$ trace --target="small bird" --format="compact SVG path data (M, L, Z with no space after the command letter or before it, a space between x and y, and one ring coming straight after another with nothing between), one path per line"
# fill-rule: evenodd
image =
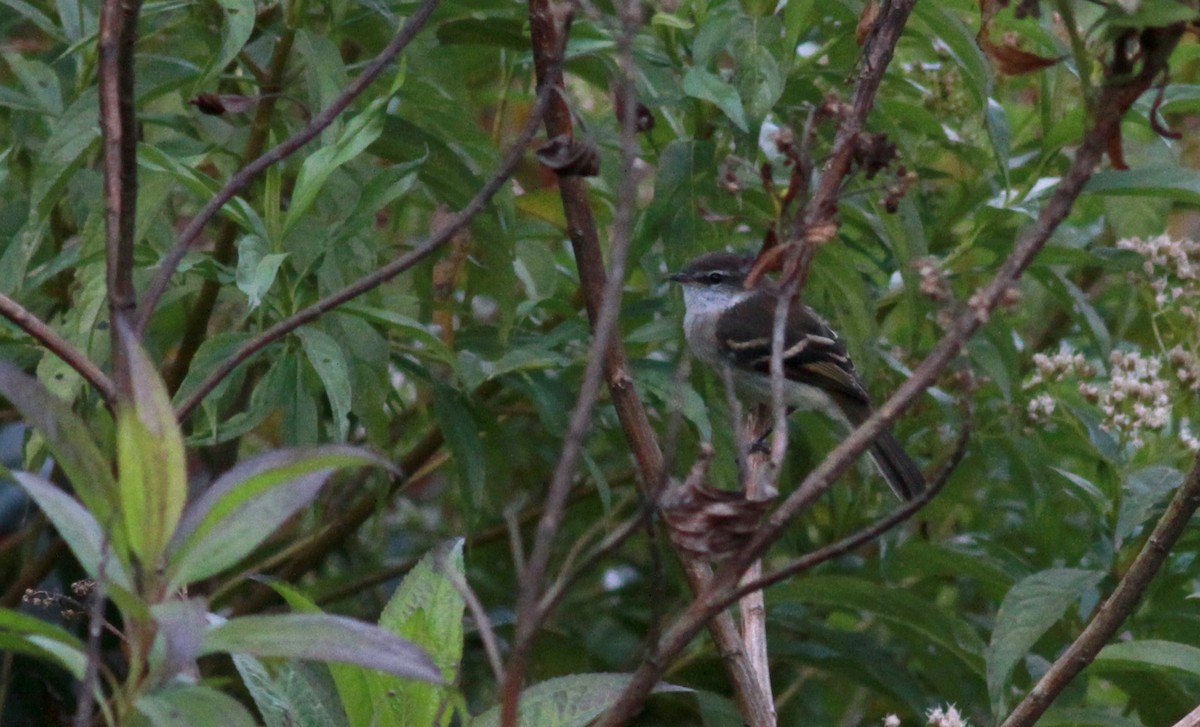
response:
M769 404L773 401L770 371L774 322L780 290L767 279L750 291L743 286L755 259L747 255L716 251L694 259L669 279L682 285L685 305L684 328L687 343L695 356L714 369L730 368L735 388L742 395L756 402ZM782 356L783 370L783 403L791 409L818 410L853 428L866 420L872 412L869 397L846 350L835 332L810 308L794 299L787 309ZM903 500L910 500L925 490L924 476L890 431L884 430L871 445L870 452L891 489Z

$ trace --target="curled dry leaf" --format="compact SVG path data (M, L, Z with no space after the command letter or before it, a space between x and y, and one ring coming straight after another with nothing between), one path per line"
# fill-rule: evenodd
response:
M711 561L718 561L736 552L756 531L763 517L769 509L773 499L748 500L744 492L715 489L690 477L687 482L669 490L663 497L661 510L673 540L680 548L695 557Z
M639 101L635 102L634 117L634 128L637 133L644 133L653 129L656 123L654 115L647 106ZM618 123L623 123L625 112L625 99L619 92L614 99L614 112Z
M1018 48L1013 40L1006 39L1000 43L993 42L987 35L987 27L980 30L976 43L989 58L998 72L1008 75L1018 75L1033 72L1056 64L1062 59L1058 57L1044 57Z
M853 159L865 172L867 179L872 179L880 171L884 169L899 156L896 145L884 133L874 134L863 133L858 135L854 142Z
M859 46L864 45L875 25L880 13L880 3L876 0L870 0L861 11L856 29L856 41Z
M200 94L187 102L206 115L222 115L226 113L240 113L250 110L262 99L258 96L204 94Z
M599 172L599 155L594 143L587 141L581 141L564 134L555 137L535 152L536 156L543 165L563 176L596 176Z

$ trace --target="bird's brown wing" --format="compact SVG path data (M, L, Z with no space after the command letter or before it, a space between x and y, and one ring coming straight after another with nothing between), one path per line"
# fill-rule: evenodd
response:
M810 308L794 301L789 310L784 332L783 362L785 377L820 388L841 401L843 408L869 407L869 398L845 347L834 332ZM777 297L763 290L746 298L720 319L716 332L723 353L735 367L752 370L769 376Z

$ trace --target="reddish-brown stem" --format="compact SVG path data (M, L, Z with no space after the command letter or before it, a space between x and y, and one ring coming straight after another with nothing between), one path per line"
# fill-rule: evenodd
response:
M134 106L134 48L140 4L140 0L104 0L100 7L98 57L100 124L103 136L104 191L106 214L106 276L110 329L112 336L112 366L117 395L123 398L130 394L130 381L122 347L117 339L117 320L133 315L137 303L133 280L133 257L135 214L137 191L136 155L137 133Z
M641 482L650 501L655 502L665 481L663 454L635 386L623 346L619 338L614 338L604 353L604 370L611 399L641 475ZM600 246L599 235L585 179L573 176L559 177L559 186L570 240L590 321L594 324L600 311L607 278ZM744 715L767 714L770 710L770 695L761 694L752 670L747 664L737 629L731 614L721 613L712 618L708 626L729 673ZM554 14L548 0L529 0L531 40L539 87L563 88L563 78L557 64L557 34ZM573 130L570 112L561 92L555 94L545 119L548 136L572 138ZM693 592L701 592L713 574L708 565L678 553ZM502 697L505 703L516 703L511 691L520 689L520 681L507 682Z
M38 318L8 296L0 294L0 315L7 319L30 335L49 351L60 358L92 385L110 407L115 402L116 394L115 383L85 355Z

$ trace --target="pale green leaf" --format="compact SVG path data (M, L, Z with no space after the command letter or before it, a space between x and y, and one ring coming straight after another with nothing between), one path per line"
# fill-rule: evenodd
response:
M260 657L278 657L327 661L355 664L407 678L437 683L443 681L440 672L425 652L414 644L378 627L348 618L325 614L251 615L233 619L209 631L203 640L202 653L242 653Z
M318 328L304 325L295 331L300 339L309 362L320 377L330 404L339 441L344 441L348 433L349 425L349 415L352 404L352 387L345 355L340 344L326 333Z
M615 702L631 678L629 674L587 673L555 678L540 683L523 690L517 720L518 727L584 727ZM471 721L472 727L500 727L500 707L496 706ZM668 684L658 684L654 692L688 692L686 688Z
M987 654L988 691L996 714L1003 714L1006 702L1005 684L1013 668L1030 650L1042 635L1061 620L1068 607L1097 585L1104 575L1101 571L1073 569L1053 569L1034 574L1019 581L1005 597L998 612Z

